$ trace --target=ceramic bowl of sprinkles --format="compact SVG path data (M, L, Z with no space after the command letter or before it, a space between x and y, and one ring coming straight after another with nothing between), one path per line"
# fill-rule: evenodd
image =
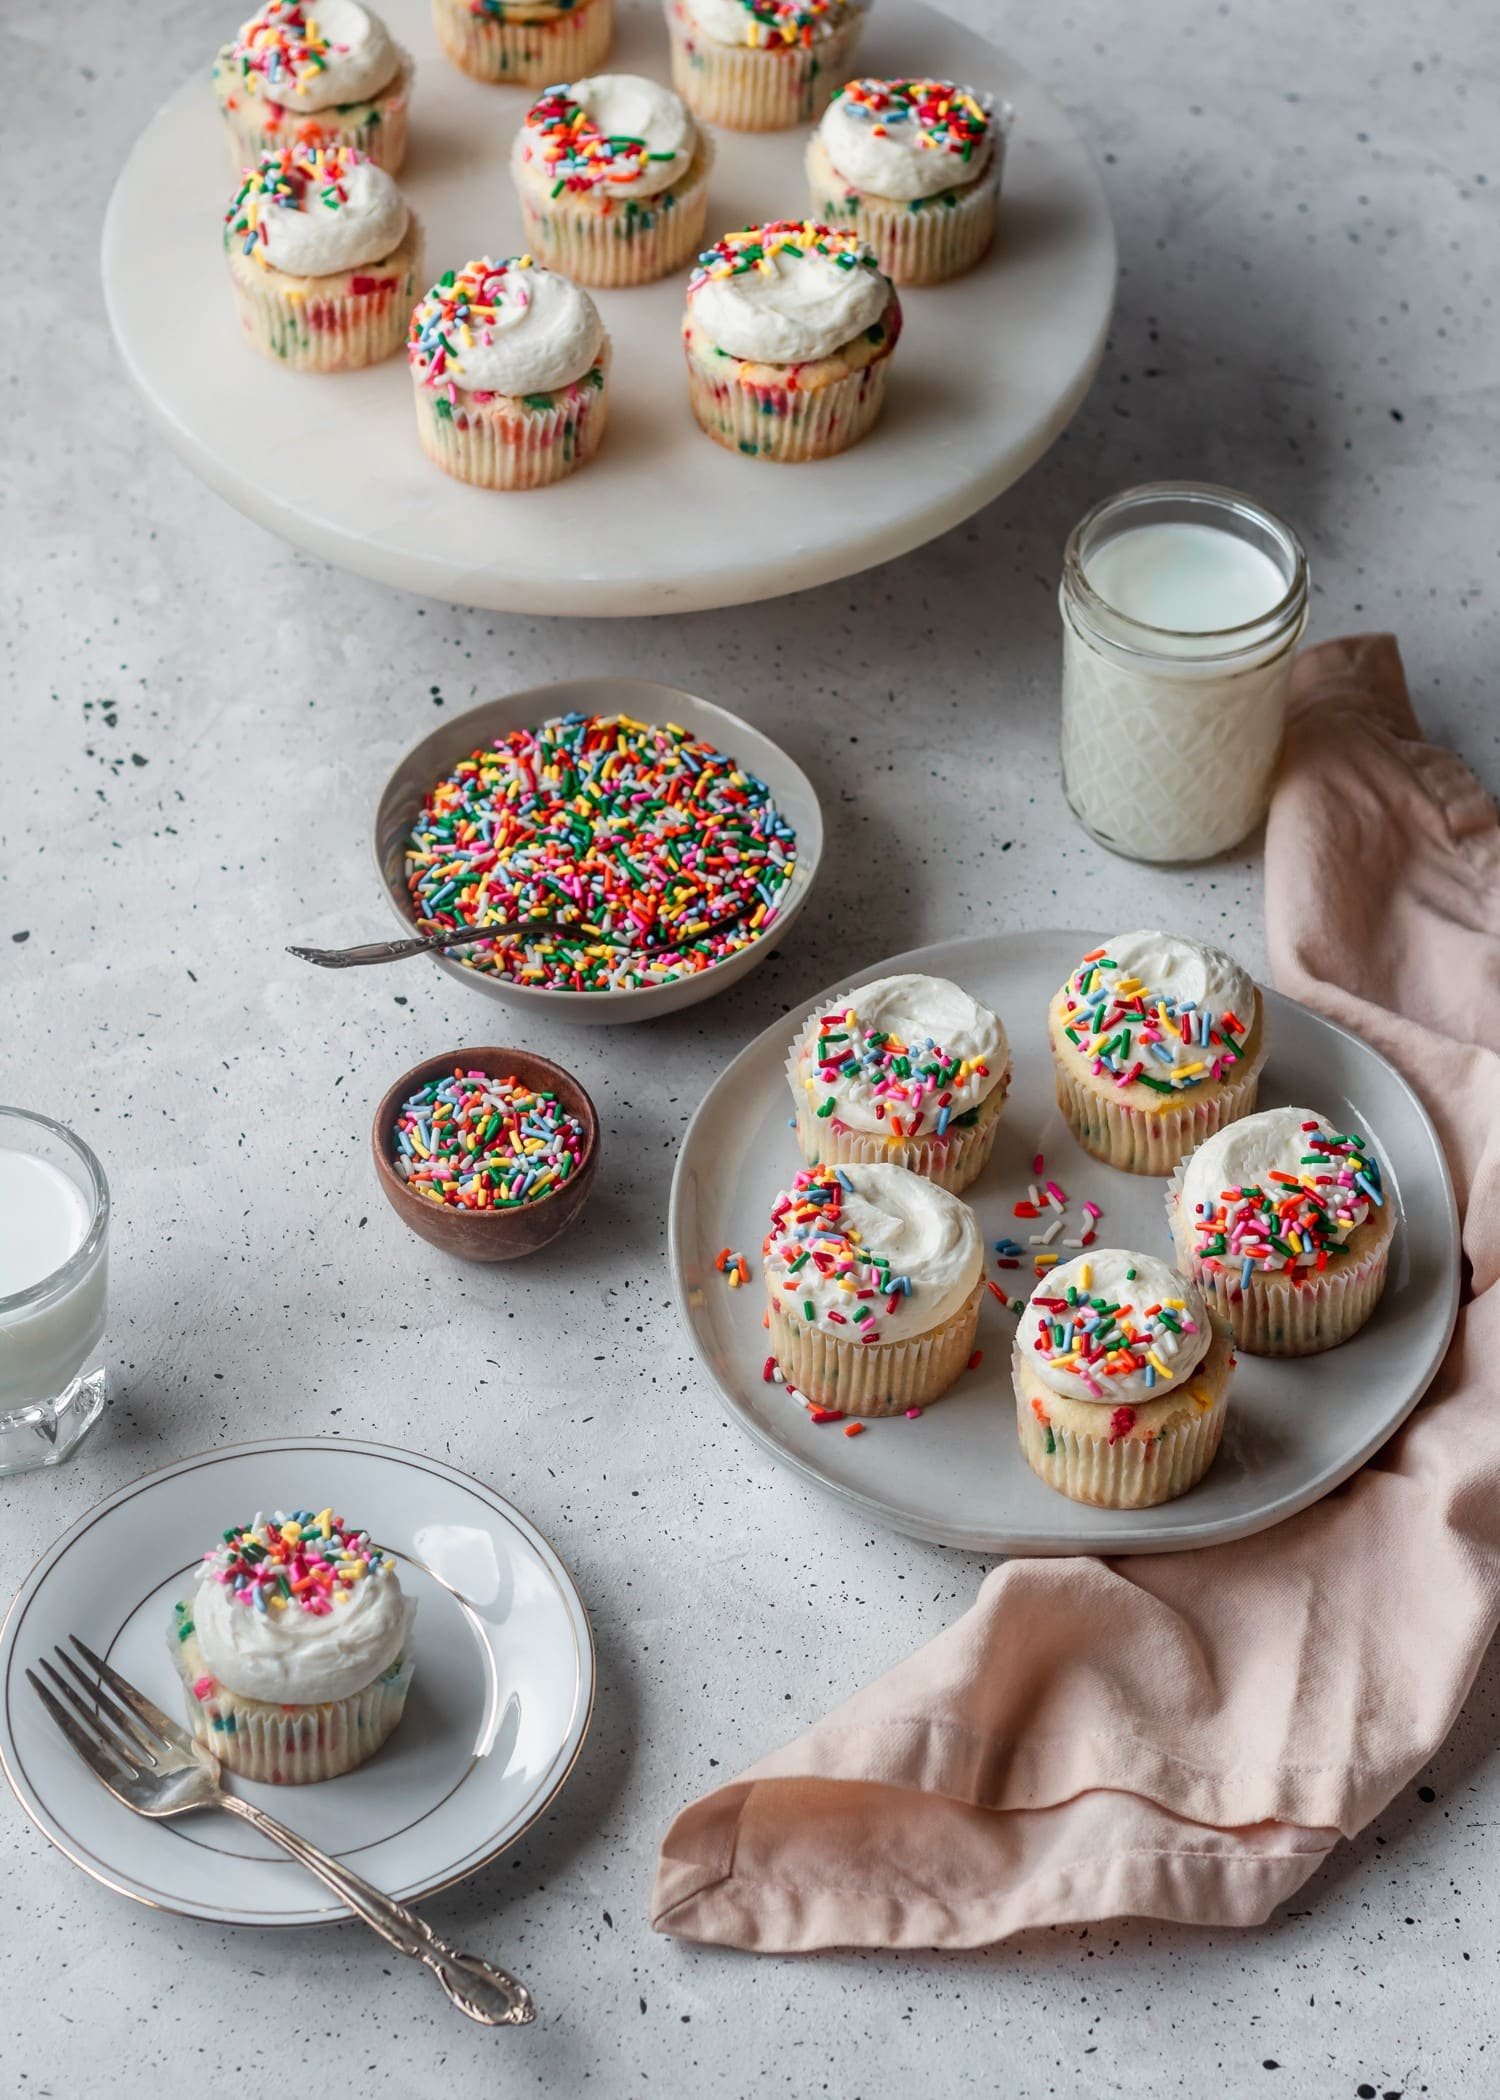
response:
M433 959L438 967L491 996L544 1007L556 1017L585 1022L652 1019L708 998L745 976L787 932L806 903L822 854L823 828L817 796L802 770L764 734L719 707L670 687L638 680L593 678L519 692L484 704L441 726L406 754L388 782L377 809L374 848L382 883L405 929L430 932L473 924L476 944Z
M598 1123L591 1099L576 1079L549 1059L521 1050L490 1046L436 1055L413 1067L388 1089L375 1114L371 1143L377 1175L388 1201L412 1232L447 1254L471 1261L496 1262L518 1259L550 1243L578 1217L593 1184L598 1159Z

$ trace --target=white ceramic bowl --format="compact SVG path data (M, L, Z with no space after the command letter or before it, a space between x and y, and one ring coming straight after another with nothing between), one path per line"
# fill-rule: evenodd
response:
M698 973L658 985L609 991L577 992L520 985L439 954L432 957L437 967L464 984L507 1002L541 1009L572 1022L609 1023L657 1018L711 997L746 976L791 928L807 901L823 852L823 827L819 801L805 774L780 748L750 724L711 703L674 688L643 680L597 677L526 689L487 702L441 725L408 751L391 775L377 806L373 843L377 869L393 909L407 931L417 930L404 876L405 844L427 792L463 758L504 733L573 712L602 715L623 713L648 723L677 723L708 742L765 783L796 835L796 866L774 925L746 948Z

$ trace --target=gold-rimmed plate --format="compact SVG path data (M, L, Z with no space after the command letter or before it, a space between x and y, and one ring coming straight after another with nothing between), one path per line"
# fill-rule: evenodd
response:
M66 1749L23 1672L75 1632L171 1713L183 1702L168 1645L174 1600L186 1594L197 1558L222 1530L265 1509L332 1505L399 1557L402 1584L417 1600L412 1691L400 1728L370 1763L339 1779L298 1787L231 1786L263 1801L315 1843L403 1901L414 1902L475 1872L517 1840L565 1784L587 1732L596 1684L592 1636L582 1600L561 1561L528 1520L492 1490L441 1461L369 1443L291 1437L197 1455L131 1484L86 1513L46 1554L19 1591L0 1632L0 1763L26 1813L69 1858L107 1886L151 1906L216 1922L279 1926L333 1922L349 1913L313 1879L237 1820L211 1814L154 1824L125 1810Z

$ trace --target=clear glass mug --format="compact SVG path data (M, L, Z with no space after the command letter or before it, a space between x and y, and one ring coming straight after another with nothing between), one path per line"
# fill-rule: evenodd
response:
M101 1416L107 1399L107 1376L97 1356L105 1325L110 1197L102 1167L90 1148L59 1122L25 1110L0 1106L0 1152L19 1154L59 1173L77 1194L86 1223L82 1238L63 1262L22 1289L0 1296L0 1477L55 1464L68 1456ZM11 1218L0 1224L24 1235L24 1219Z

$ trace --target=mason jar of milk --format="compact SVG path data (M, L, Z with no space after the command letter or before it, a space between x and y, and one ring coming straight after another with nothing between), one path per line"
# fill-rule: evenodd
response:
M1247 496L1212 485L1160 483L1134 488L1104 501L1083 519L1069 539L1060 594L1063 625L1062 754L1065 793L1074 812L1097 841L1128 857L1161 862L1203 859L1236 845L1264 816L1280 746L1292 657L1308 618L1308 572L1305 553L1292 529Z

